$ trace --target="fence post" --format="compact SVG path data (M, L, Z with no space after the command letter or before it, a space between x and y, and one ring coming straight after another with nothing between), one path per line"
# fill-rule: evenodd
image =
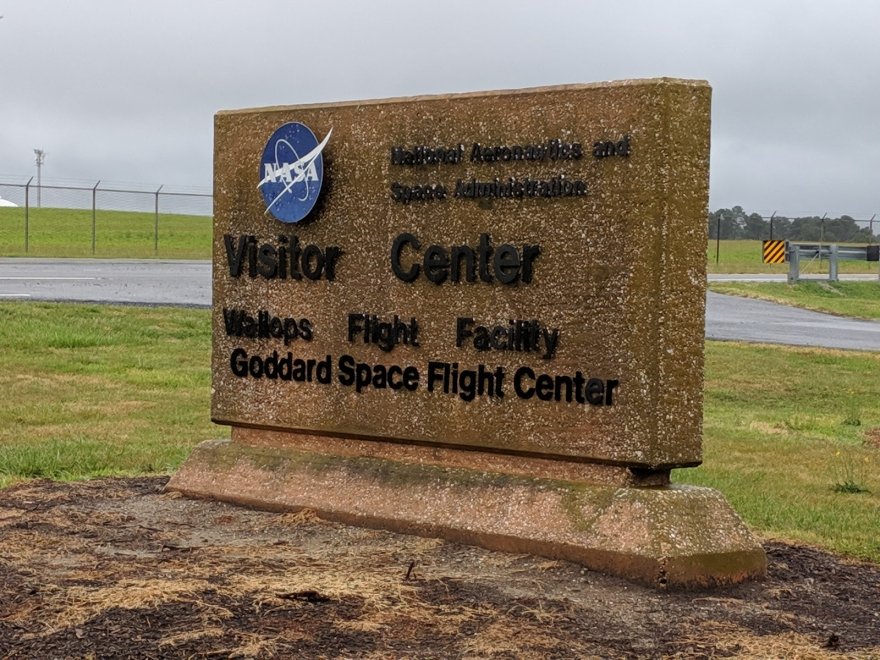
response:
M155 193L155 206L154 229L154 256L158 256L159 221L159 195L165 184L161 184Z
M800 267L800 250L798 245L789 243L787 248L789 252L789 266L788 283L793 284L798 282Z
M838 273L838 244L832 244L829 246L830 252L829 275L829 281L835 282L839 280Z
M92 219L91 254L94 256L96 252L96 191L102 180L99 180L92 189Z
M25 254L29 253L29 191L32 180L33 182L33 177L31 177L25 186L25 216L24 239Z

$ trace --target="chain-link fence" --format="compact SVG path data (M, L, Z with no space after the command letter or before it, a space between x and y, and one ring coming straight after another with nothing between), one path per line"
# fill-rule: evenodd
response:
M213 195L207 190L166 186L148 186L97 181L88 183L41 180L38 184L35 178L0 177L0 256L125 257L210 258Z
M820 246L860 246L873 245L880 241L880 221L875 214L868 218L854 218L848 215L832 218L826 213L822 215L793 217L774 212L768 215L755 212L749 213L737 206L732 209L719 209L708 214L708 264L710 272L723 273L782 272L788 267L782 263L766 264L762 262L762 240L769 239L811 243ZM842 273L877 273L876 262L848 260L840 265ZM830 267L824 251L820 249L809 262L803 262L801 267L814 274L824 272Z
M779 214L764 215L755 212L747 213L738 206L733 209L720 209L709 214L708 221L709 238L713 240L754 240L775 239L805 241L813 241L821 243L865 243L872 244L880 241L880 221L875 214L868 218L857 219L847 215L828 218L828 214L796 217Z

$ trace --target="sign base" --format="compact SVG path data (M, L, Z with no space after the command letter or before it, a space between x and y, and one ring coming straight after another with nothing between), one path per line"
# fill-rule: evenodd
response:
M668 472L638 474L620 467L438 447L325 437L233 427L233 439L202 442L166 486L168 490L271 510L313 509L324 520L439 538L500 551L531 554L576 562L589 568L661 589L699 588L740 583L766 574L766 556L761 546L720 493L708 488L668 484Z

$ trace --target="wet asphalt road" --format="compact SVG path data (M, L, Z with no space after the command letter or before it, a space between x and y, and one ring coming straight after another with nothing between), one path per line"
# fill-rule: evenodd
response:
M99 259L52 259L0 258L0 299L19 299L169 305L200 307L211 307L211 263L207 261L109 260Z
M711 339L715 339L825 347L831 348L880 351L880 322L856 320L760 301L708 292L707 301L706 336Z
M0 299L79 301L209 307L211 303L211 263L206 261L186 261L0 258ZM875 351L880 351L880 322L859 321L748 299L711 293L707 297L706 336L711 339L735 340Z

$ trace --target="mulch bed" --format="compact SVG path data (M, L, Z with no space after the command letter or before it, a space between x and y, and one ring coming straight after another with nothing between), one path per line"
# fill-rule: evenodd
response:
M660 593L565 562L493 552L446 542L323 522L308 511L278 514L161 493L165 478L101 479L82 483L28 482L0 491L0 658L353 657L481 657L504 658L585 657L880 657L880 566L848 561L813 548L768 541L769 577L761 582L705 592Z

